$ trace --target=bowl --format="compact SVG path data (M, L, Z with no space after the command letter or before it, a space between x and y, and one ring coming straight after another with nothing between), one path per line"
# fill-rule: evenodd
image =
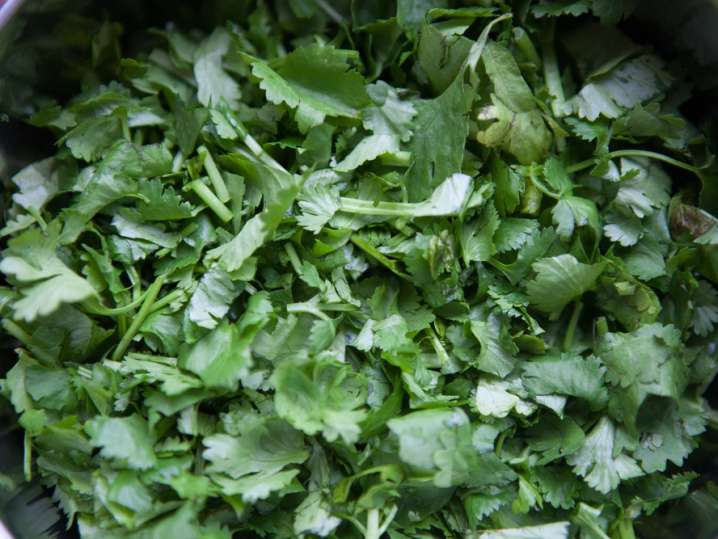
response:
M712 100L707 98L718 93L718 0L638 0L639 5L628 27L640 36L642 41L650 43L663 52L690 52L699 66L703 66L708 74L705 87L697 88L698 94L707 97L701 101L701 113L718 118L718 99ZM42 513L59 516L49 493L36 484L21 486L12 497L0 499L0 539L20 539L38 536L34 532L20 531L22 521L32 528L27 516L18 515L24 512L32 515ZM8 163L8 157L17 154L25 140L33 140L33 131L17 124L4 125L0 120L0 178L13 172L21 163ZM0 66L2 66L3 43L9 33L17 31L12 23L26 16L30 23L37 12L42 13L43 9L22 0L0 0ZM7 434L0 424L0 472L4 471L10 463L22 463L22 436ZM65 532L60 525L51 529L51 534L41 537L75 537L74 532ZM718 519L712 529L702 530L701 539L718 538ZM63 0L37 3L51 5L53 10L61 9ZM113 9L123 2L108 2L107 9L112 19ZM11 523L17 534L14 538L1 520ZM12 349L0 346L0 354L12 354ZM66 5L79 12L81 7L68 1ZM0 367L0 376L4 375L7 367ZM718 478L718 470L711 470L713 476ZM695 511L700 511L697 501Z

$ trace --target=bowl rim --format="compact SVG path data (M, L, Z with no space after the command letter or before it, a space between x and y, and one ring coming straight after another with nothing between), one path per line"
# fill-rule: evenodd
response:
M8 23L17 12L21 6L24 0L0 0L0 29L7 25Z

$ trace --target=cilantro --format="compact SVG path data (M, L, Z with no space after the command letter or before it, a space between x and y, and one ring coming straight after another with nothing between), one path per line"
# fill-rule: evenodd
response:
M703 109L708 82L692 75L692 63L653 52L629 36L638 25L620 23L645 10L635 0L455 0L220 2L179 4L164 12L140 2L125 10L84 2L66 15L36 17L59 2L40 2L3 42L0 113L58 141L31 163L21 153L0 157L9 179L3 205L0 310L4 347L16 351L0 383L6 414L23 434L17 467L0 473L0 494L27 479L29 488L0 499L39 508L41 522L23 525L40 537L52 533L44 521L62 511L82 538L142 538L318 537L633 538L681 534L681 513L691 507L718 516L717 490L701 476L717 420L705 397L718 369L718 219L714 214L715 147L710 126L693 124L688 111ZM38 483L54 492L46 506L29 504ZM139 20L157 22L163 29L143 28ZM686 106L694 90L702 99Z

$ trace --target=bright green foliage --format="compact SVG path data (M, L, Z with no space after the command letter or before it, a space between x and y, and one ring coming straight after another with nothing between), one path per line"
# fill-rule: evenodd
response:
M0 478L0 497L24 476L46 486L83 539L271 537L533 539L622 539L679 537L692 507L718 520L718 489L696 472L711 467L716 415L704 397L718 369L718 230L713 133L683 116L683 111L707 110L709 81L686 76L692 62L657 56L644 29L639 46L626 32L641 25L618 23L645 10L634 0L180 1L170 4L126 1L122 10L83 1L64 16L33 20L0 44L1 111L54 137L58 146L39 152L35 163L0 155L9 179L3 206L0 308L6 364L0 390L24 437L24 462ZM163 30L136 27L126 17L156 22ZM703 100L683 106L697 88ZM34 12L61 2L35 2Z

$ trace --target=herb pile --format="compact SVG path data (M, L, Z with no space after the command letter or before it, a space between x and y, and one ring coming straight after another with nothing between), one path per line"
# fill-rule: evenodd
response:
M17 344L17 359L1 385L25 433L25 477L39 477L84 538L366 537L599 538L631 539L663 504L687 495L698 475L680 468L716 417L702 397L716 371L718 244L716 173L708 138L680 113L691 87L679 71L617 28L634 1L451 2L438 0L338 3L294 0L272 3L239 2L244 15L205 33L169 27L149 33L130 59L122 49L122 29L113 22L95 23L79 42L82 92L67 102L24 93L21 78L6 79L11 115L51 131L58 140L56 153L17 172L3 230L2 328Z

